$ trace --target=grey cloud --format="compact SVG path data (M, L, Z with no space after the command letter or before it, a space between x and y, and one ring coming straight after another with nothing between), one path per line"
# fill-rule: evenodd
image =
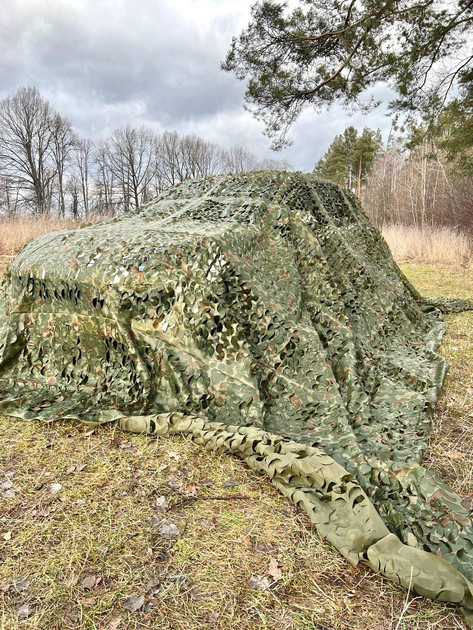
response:
M238 33L246 22L252 0L242 0L237 4L228 0L93 0L7 0L3 6L0 30L0 96L4 97L22 85L35 85L64 115L68 116L81 134L99 137L126 123L151 125L158 130L164 128L191 131L227 146L234 143L244 144L260 156L275 156L269 150L269 140L262 135L262 126L242 109L244 86L232 76L220 70L220 65L233 35ZM306 111L291 133L295 144L281 154L299 168L312 168L314 162L324 151L335 134L351 123L345 113L335 110L322 116ZM355 126L387 124L378 111L371 119L357 117Z
M2 63L1 73L2 89L9 91L17 86L19 76L36 82L39 88L76 90L77 98L85 98L96 95L109 104L140 99L147 101L150 117L160 117L166 124L172 124L183 117L208 114L233 106L241 94L241 88L233 78L220 71L219 64L230 38L230 32L215 31L204 33L173 10L172 4L150 0L137 2L115 3L115 10L104 10L112 4L87 0L79 5L71 3L68 7L64 2L31 3L27 12L14 11L17 3L10 3L12 18L6 22L3 48L9 50L8 63Z

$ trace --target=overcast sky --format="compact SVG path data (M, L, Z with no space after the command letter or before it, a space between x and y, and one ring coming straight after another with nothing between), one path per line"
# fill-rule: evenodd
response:
M0 0L0 99L13 93L21 86L36 86L55 108L71 120L75 129L85 137L103 138L119 126L147 124L157 131L165 129L196 133L223 146L242 143L260 157L286 158L296 168L310 170L326 149L335 135L351 124L360 129L364 126L379 127L386 138L390 122L384 115L385 105L367 116L359 114L350 117L338 107L322 114L307 110L291 130L292 147L276 154L269 150L270 141L262 134L262 125L242 108L244 85L231 74L219 69L231 40L248 23L253 0ZM389 91L381 85L376 91L376 96L386 102L389 98Z

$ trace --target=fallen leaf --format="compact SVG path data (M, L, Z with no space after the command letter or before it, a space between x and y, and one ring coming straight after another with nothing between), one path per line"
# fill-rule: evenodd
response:
M200 601L205 598L204 597L204 596L199 589L195 586L192 586L187 592L187 594L192 600L196 601Z
M92 575L87 575L82 579L81 584L84 589L90 590L96 586L97 580L96 576Z
M212 479L208 478L204 478L200 480L199 479L198 484L202 486L205 485L212 485L213 482Z
M419 609L420 603L417 599L412 599L414 600L410 601L406 609L406 613L410 614L414 614Z
M256 576L252 576L249 581L249 588L255 590L265 590L269 588L270 584L269 580L266 576L260 577Z
M120 625L122 622L122 618L120 617L114 617L109 623L106 628L106 630L117 630Z
M29 586L29 582L25 579L23 578L19 578L14 581L12 588L18 592L22 592L27 590Z
M257 541L254 548L256 552L265 553L271 554L277 551L277 547L273 544L260 541Z
M227 478L227 479L223 481L223 486L226 487L232 487L236 486L241 485L241 481L238 480L234 478Z
M146 586L146 592L149 593L153 592L153 593L158 589L162 582L161 578L150 578L147 583Z
M155 509L159 511L164 511L168 510L169 506L166 497L162 496L160 496L156 498L155 505Z
M470 511L473 509L473 498L471 497L465 497L461 502L462 506L466 509Z
M449 451L447 451L446 454L449 458L455 461L462 461L463 459L463 454L459 452Z
M33 516L40 518L45 518L49 516L54 509L50 507L39 510L36 510L32 512Z
M0 484L0 497L7 498L12 498L15 496L15 492L13 487L13 483L9 480L6 481L1 483Z
M155 525L156 529L161 535L166 537L173 538L179 536L180 532L178 527L171 521L163 519L156 521L156 519L152 519L153 524Z
M204 616L204 620L209 624L218 622L219 617L219 613L216 611L210 611Z
M133 595L128 597L124 605L124 608L133 613L139 610L143 605L145 600L144 596Z
M21 619L25 619L29 617L31 613L28 604L22 604L16 611L17 616Z
M271 558L267 572L269 576L270 576L276 581L282 578L282 572L279 566L278 561L276 558Z
M78 611L74 608L73 604L68 604L64 610L63 612L63 616L72 623L76 624L79 620L79 615Z

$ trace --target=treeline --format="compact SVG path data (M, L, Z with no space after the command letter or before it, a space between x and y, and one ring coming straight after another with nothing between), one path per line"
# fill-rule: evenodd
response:
M88 218L93 214L110 215L128 211L146 202L168 187L186 179L224 173L264 170L291 170L291 166L284 160L260 160L244 146L235 146L228 150L193 134L184 135L169 131L159 134L147 127L134 128L130 126L116 130L108 139L98 142L79 137L68 120L59 113L44 99L36 88L20 88L17 93L0 102L0 216L11 217L23 214L42 217L75 218Z
M434 141L425 141L408 150L401 142L393 143L376 159L362 187L361 198L364 209L375 223L380 226L394 223L419 227L431 226L436 227L453 227L469 232L473 231L473 176L461 171L456 162L449 161L446 152Z
M418 227L453 227L469 232L473 232L473 89L470 88L472 98L454 102L444 110L434 124L411 125L400 132L393 126L385 147L379 132L366 128L360 134L352 126L336 137L325 154L314 167L314 172L349 188L360 197L364 209L377 226L396 224L410 225Z

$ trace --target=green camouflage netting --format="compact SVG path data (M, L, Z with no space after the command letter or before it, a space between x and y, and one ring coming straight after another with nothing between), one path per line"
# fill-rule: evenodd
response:
M6 414L31 419L75 418L92 423L118 421L122 429L164 435L182 433L208 448L236 453L254 469L265 473L283 494L305 510L320 533L354 564L361 562L423 595L459 603L471 621L473 611L473 529L470 515L455 493L418 464L426 444L432 410L447 369L444 359L435 352L444 331L440 310L458 311L472 304L424 301L397 268L382 237L362 212L354 196L335 185L298 173L255 173L184 182L134 214L80 229L58 232L38 238L23 249L6 273L0 305L0 408Z

